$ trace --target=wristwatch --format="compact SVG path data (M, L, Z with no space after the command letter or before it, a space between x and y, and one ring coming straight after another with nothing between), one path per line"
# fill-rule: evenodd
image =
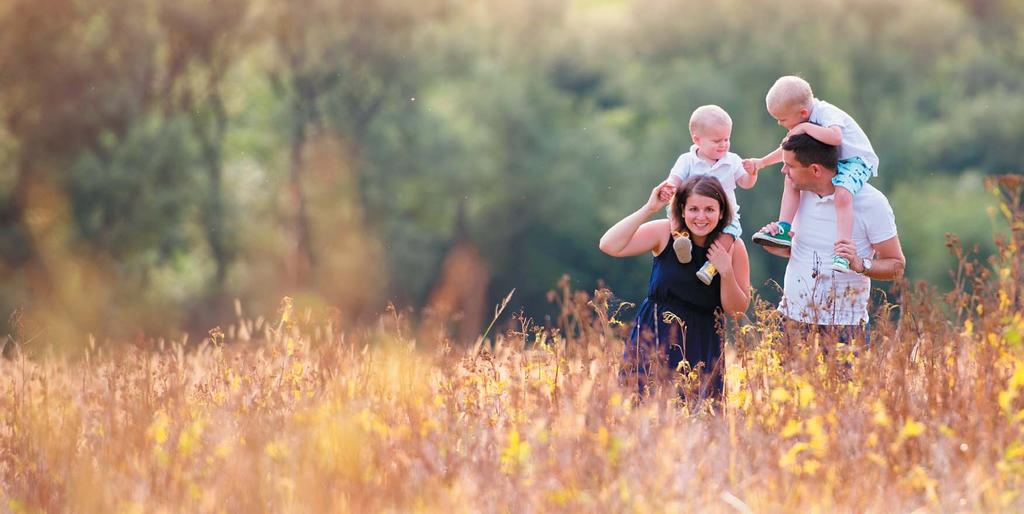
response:
M863 271L859 274L866 275L872 268L873 263L871 258L866 257L862 259L862 263Z

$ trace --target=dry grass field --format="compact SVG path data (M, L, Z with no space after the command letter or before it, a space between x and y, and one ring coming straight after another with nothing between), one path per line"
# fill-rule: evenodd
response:
M897 306L882 302L874 323L872 345L853 354L822 337L788 345L767 320L776 314L762 302L751 317L728 332L727 397L721 408L679 399L673 383L662 383L640 402L618 376L624 328L608 311L608 291L554 293L563 313L556 327L538 327L521 318L470 347L449 344L443 333L420 333L401 312L386 312L375 326L344 332L287 300L272 320L239 318L203 342L92 346L79 357L17 355L0 363L0 512L440 512L1024 512L1024 340L1022 247L1024 235L1019 179L1002 178L1002 212L1014 228L990 262L975 263L961 256L953 292L938 292L923 285L903 290Z

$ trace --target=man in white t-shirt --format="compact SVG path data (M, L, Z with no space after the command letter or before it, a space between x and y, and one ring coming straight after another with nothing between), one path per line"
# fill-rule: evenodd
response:
M836 240L836 211L833 204L836 186L832 183L839 155L838 147L823 143L805 134L790 136L782 145L784 166L782 172L788 176L800 192L800 204L793 226L794 240L791 248L764 247L771 253L789 258L784 281L784 294L778 310L806 331L829 327L839 329L843 339L855 338L865 341L871 280L893 280L901 276L905 267L905 260L897 233L893 211L886 197L868 183L854 198L854 227L851 240ZM834 272L830 266L833 254L846 258L855 274ZM771 233L778 233L779 227L774 222L763 229Z

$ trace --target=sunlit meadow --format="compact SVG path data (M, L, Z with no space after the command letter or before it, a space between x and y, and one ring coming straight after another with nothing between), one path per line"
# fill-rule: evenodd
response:
M1012 234L998 239L999 253L986 263L974 262L951 235L949 246L958 260L955 291L941 294L924 285L903 288L898 305L879 301L872 346L854 355L821 338L788 345L766 320L776 314L762 301L751 319L732 327L728 336L727 399L721 409L679 400L673 384L664 384L640 402L618 376L625 327L608 291L572 292L564 285L551 296L563 311L555 329L495 310L499 322L472 346L450 344L442 328L416 328L406 312L389 311L375 325L346 333L287 298L273 317L250 319L238 306L235 321L212 331L206 340L119 345L93 343L81 358L42 357L23 350L0 362L0 473L4 512L991 512L1024 510L1024 346L1021 177L1006 176L989 183L1001 206L992 216L1010 221Z

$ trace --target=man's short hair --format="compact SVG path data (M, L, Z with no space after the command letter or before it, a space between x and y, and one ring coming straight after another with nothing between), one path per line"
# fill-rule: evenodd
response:
M690 118L689 127L691 135L702 133L712 127L725 126L732 127L732 120L728 113L723 109L716 105L703 105L694 110Z
M793 152L794 156L802 165L807 166L814 164L818 164L826 168L834 171L837 166L839 154L839 147L821 142L814 138L808 134L804 133L789 137L782 145L782 150Z
M766 96L766 105L769 111L780 109L788 109L810 108L814 98L810 84L805 80L799 77L790 75L792 76L784 76L778 79L769 90Z

